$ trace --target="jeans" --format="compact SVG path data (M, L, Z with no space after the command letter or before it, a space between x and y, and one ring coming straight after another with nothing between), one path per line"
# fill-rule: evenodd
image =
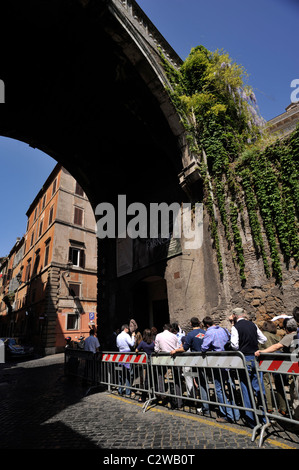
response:
M219 403L226 403L231 405L235 404L233 400L233 391L235 388L233 381L229 378L226 370L222 369L216 370L214 372L214 380L216 393ZM222 415L229 419L233 421L238 421L240 418L240 413L238 408L234 408L219 406L220 411ZM229 400L223 388L225 385L226 382L228 385Z
M131 394L131 389L129 388L131 385L131 370L130 365L126 365L122 364L122 372L119 373L119 383L120 385L124 385L124 380L125 382L126 387L125 390L125 394L128 396L132 395ZM123 387L119 387L118 392L120 394L122 394L124 389Z
M262 404L261 393L258 380L257 373L255 366L255 357L252 355L245 357L249 378L253 390L257 398L258 406ZM240 371L240 378L242 394L243 394L244 407L249 408L254 408L253 404L251 403L251 399L248 388L248 384L246 375L244 371ZM245 411L246 419L248 423L252 428L258 423L255 423L254 415L252 411ZM262 392L265 397L265 391L263 381L263 375L260 371L260 379L262 386ZM263 423L265 420L263 417Z

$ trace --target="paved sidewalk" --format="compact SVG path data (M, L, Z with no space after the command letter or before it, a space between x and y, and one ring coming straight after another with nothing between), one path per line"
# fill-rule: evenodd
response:
M213 419L198 416L194 413L170 410L161 406L154 406L145 413L142 412L142 404L133 399L127 399L98 388L92 390L86 395L87 390L78 379L70 380L64 376L64 354L24 362L5 364L0 364L0 397L1 403L0 426L0 449L84 449L105 450L105 458L119 458L114 451L127 449L139 451L139 455L153 455L153 450L167 450L169 454L179 451L186 459L204 449L222 450L227 449L258 449L258 438L251 443L251 430L243 426L218 423ZM271 429L271 435L267 437L261 449L299 449L299 437L288 433Z

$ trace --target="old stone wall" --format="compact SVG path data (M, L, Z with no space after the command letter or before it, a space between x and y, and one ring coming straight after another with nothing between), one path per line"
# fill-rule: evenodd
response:
M281 285L278 285L273 277L266 276L262 259L256 254L251 233L248 216L245 206L243 212L238 222L243 245L245 264L245 268L246 282L242 285L239 274L239 268L234 258L233 248L229 248L224 235L224 231L218 218L222 258L224 267L224 271L223 280L219 282L219 291L221 298L216 308L212 309L212 313L220 323L224 323L233 308L238 307L243 307L248 313L249 317L259 324L276 316L282 314L291 315L294 307L299 305L299 272L298 267L292 259L287 267L281 254L281 264L283 272L283 280ZM270 252L265 233L263 231L263 237L268 259L271 267L271 259ZM213 264L216 265L215 252L213 253ZM208 290L212 287L208 285Z

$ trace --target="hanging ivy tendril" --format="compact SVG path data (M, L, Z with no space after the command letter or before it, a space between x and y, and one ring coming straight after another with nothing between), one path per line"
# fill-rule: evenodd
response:
M238 266L242 283L246 282L244 254L240 232L240 221L245 204L247 211L257 258L262 257L266 277L274 276L278 284L282 283L282 261L288 268L291 258L298 264L299 258L298 216L299 204L299 183L298 172L299 150L299 126L289 137L278 140L268 135L264 120L260 115L253 90L245 83L248 77L243 67L233 62L229 55L221 50L211 52L201 45L191 50L190 54L179 69L175 69L161 53L161 59L170 84L167 89L187 132L190 151L198 156L200 162L205 195L204 202L211 220L211 233L216 251L220 274L223 275L223 264L220 250L219 227L213 206L217 206L228 245Z

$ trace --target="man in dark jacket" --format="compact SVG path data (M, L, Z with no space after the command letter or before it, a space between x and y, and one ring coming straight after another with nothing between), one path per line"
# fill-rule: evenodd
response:
M267 339L253 322L245 318L246 313L243 308L235 308L233 311L234 321L234 325L231 330L231 345L234 350L239 350L244 354L250 382L259 402L257 403L261 403L261 394L255 364L255 353L258 349L258 343L264 344L267 340ZM244 403L243 406L247 408L253 408L248 388L248 383L247 376L244 371L240 371L240 380ZM245 411L247 424L252 428L257 424L252 411ZM263 388L263 381L261 375L261 383ZM261 392L265 395L264 388Z
M204 414L209 412L209 405L204 401L208 401L207 389L207 385L203 373L200 369L196 370L195 368L187 367L183 367L183 373L184 374L188 397L192 398L196 397L196 392L195 388L199 388L200 398L203 400L201 408L197 408L197 412L200 414ZM174 355L177 353L190 351L191 352L201 352L201 347L205 333L205 331L200 326L200 320L196 317L192 317L190 321L192 329L183 339L182 344L179 348L173 349L169 354ZM195 372L197 372L197 378L195 381L194 378Z
M189 350L193 352L199 352L201 351L201 347L205 333L205 330L201 329L200 326L200 322L198 318L196 317L192 317L190 321L192 329L187 335L184 342L181 347L178 348L171 351L172 355L178 352L184 352Z

